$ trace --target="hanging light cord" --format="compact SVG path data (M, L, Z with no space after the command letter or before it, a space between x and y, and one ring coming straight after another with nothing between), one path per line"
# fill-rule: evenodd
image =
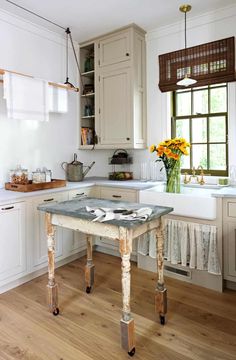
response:
M69 28L66 29L67 37L68 35L71 43L72 48L76 63L79 73L81 85L82 85L82 89L84 89L83 79L82 76L78 60L75 49L72 37L71 32ZM86 101L88 104L88 100L86 97ZM68 62L68 55L67 57L67 64ZM67 50L68 52L68 49Z
M19 5L14 2L9 0L4 0L9 3L10 3L15 6L23 10L40 18L60 28L64 30L66 30L65 28L58 24L40 15L39 15L36 13L24 7Z
M187 61L187 37L186 24L186 20L187 14L185 10L184 15L184 17L185 21L184 20L185 26L185 76L188 76Z
M185 17L185 50L187 47L187 37L186 24L186 16L187 16L186 12L184 13Z
M69 79L68 74L68 34L67 32L66 39L66 83Z

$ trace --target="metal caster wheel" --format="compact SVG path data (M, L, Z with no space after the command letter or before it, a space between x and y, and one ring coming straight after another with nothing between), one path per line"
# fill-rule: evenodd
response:
M165 316L161 315L160 316L160 323L161 325L165 325Z
M133 355L134 357L135 351L135 346L129 353L128 351L128 355L132 357Z
M53 310L53 315L56 316L59 314L59 308L57 308Z
M86 293L88 293L88 295L91 291L91 287L86 287Z

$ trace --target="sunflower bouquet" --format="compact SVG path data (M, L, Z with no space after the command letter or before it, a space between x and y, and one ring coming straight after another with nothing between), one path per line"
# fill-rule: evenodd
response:
M164 141L159 143L158 146L154 145L150 145L150 152L152 153L156 152L158 157L157 161L162 161L164 165L166 173L167 182L166 191L169 192L180 192L180 160L182 155L189 155L188 150L190 144L183 138L175 138L173 139L168 139Z

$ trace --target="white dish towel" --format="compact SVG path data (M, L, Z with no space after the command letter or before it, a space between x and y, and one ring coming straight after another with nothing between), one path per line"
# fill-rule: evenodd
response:
M6 100L7 108L7 112L8 118L23 120L29 120L48 121L49 115L49 97L48 88L49 86L46 80L37 79L16 74L14 73L7 72L3 75L4 87L4 97Z
M68 90L64 88L59 87L55 87L50 85L49 88L49 112L60 113L67 113L68 111Z
M142 221L146 221L152 213L152 209L150 208L141 208L136 210L132 210L130 214L126 215L121 213L115 213L114 210L122 210L118 208L117 209L107 208L93 208L86 206L86 210L96 216L96 217L91 221L96 222L94 221L103 222L115 219L116 220L121 220L132 221L137 220Z

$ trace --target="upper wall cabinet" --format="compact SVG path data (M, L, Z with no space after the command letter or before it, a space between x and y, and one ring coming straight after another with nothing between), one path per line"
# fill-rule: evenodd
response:
M91 133L94 136L92 141L96 142L95 148L102 149L111 149L119 147L134 149L142 149L146 147L146 63L145 32L135 25L132 25L87 42L80 45L80 55L81 67L83 70L87 60L86 53L92 48L94 51L94 71L92 76L85 71L82 75L82 79L84 78L83 94L81 94L81 109L80 132L81 144L80 148L91 148ZM88 113L87 109L91 110L91 115Z

